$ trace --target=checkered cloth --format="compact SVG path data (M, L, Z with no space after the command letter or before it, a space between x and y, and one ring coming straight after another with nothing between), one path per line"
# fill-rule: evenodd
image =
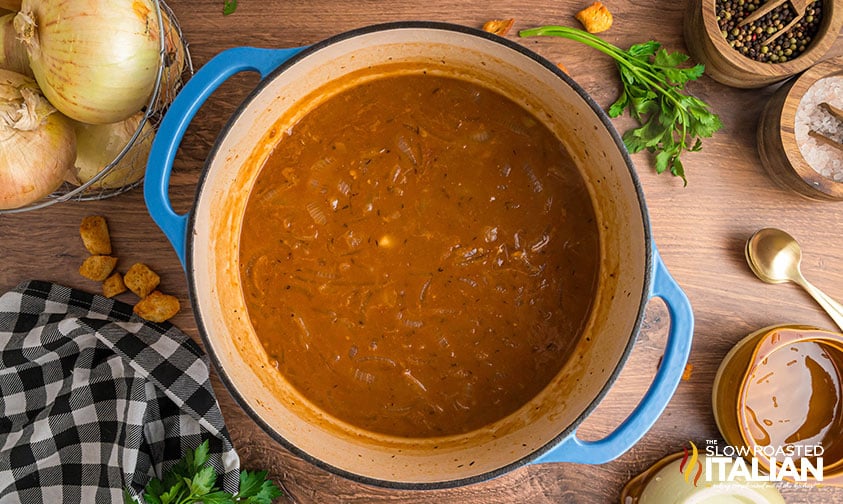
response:
M152 476L159 477L185 454L207 439L211 449L210 462L223 477L217 483L231 493L238 489L239 464L210 383L207 359L195 342L170 324L151 324L134 316L130 305L47 282L29 281L0 297L0 503L122 503L124 487L136 498Z

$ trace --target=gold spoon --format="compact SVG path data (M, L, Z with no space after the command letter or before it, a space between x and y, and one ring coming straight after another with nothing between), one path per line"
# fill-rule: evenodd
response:
M765 228L758 231L750 237L746 244L745 253L749 267L759 279L768 283L784 283L790 281L796 283L808 292L830 316L842 331L843 329L843 307L807 281L801 273L800 266L802 254L799 244L793 237L784 231L773 228Z

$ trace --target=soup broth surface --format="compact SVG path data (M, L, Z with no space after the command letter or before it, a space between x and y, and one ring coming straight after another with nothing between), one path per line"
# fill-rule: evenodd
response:
M599 264L598 234L593 207L584 182L561 141L531 113L498 92L455 78L420 73L385 75L328 97L283 134L258 175L243 217L239 267L243 292L252 325L277 371L309 401L334 417L372 432L405 437L430 437L464 433L492 423L522 407L551 381L571 355L586 323L595 294Z

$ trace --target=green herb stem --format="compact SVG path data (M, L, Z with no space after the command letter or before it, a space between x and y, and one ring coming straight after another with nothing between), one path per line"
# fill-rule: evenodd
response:
M519 32L520 37L553 36L565 38L584 44L613 58L621 75L623 93L609 109L609 116L618 117L626 107L632 117L639 122L639 127L624 134L623 139L628 149L633 153L645 149L656 153L656 170L659 174L667 169L687 182L679 156L683 151L700 151L701 145L699 138L691 145L695 137L709 137L723 125L718 117L709 111L708 105L693 97L683 95L684 85L687 81L697 79L703 72L702 64L689 68L678 68L688 57L680 53L669 54L655 41L634 45L625 51L595 35L576 28L560 26L544 26Z
M540 36L553 36L565 38L585 44L613 58L617 64L621 65L628 69L657 91L666 95L675 105L680 105L679 101L674 95L675 91L671 88L663 88L658 81L662 79L647 66L636 64L635 60L630 60L628 53L617 47L590 33L574 28L559 26L545 26L519 32L519 36L523 37Z

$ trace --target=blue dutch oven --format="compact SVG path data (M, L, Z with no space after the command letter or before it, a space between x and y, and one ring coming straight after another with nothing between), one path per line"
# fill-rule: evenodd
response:
M637 442L660 416L678 385L690 351L694 319L688 299L666 270L653 242L644 197L627 151L605 113L581 88L553 64L518 44L471 28L437 23L412 22L372 26L345 33L305 48L275 50L247 48L225 50L201 68L178 95L160 125L150 154L144 191L150 214L172 243L187 272L192 305L204 343L222 379L238 402L272 437L303 458L343 476L376 485L403 488L437 488L462 485L493 477L527 464L553 462L601 464L620 456ZM562 138L590 187L600 229L601 269L592 314L573 356L549 385L524 407L496 423L466 434L439 438L397 438L364 431L332 418L305 400L274 371L252 329L241 292L238 263L238 245L244 207L260 167L280 134L306 112L305 98L328 83L343 82L353 71L389 62L422 63L443 74L470 75L535 111ZM584 441L577 437L577 428L594 409L615 381L636 340L648 301L655 296L665 300L670 316L670 328L662 364L639 405L616 430L600 441ZM243 71L257 71L263 79L222 130L207 160L190 213L176 214L168 200L168 185L174 158L187 126L207 97L230 76Z

